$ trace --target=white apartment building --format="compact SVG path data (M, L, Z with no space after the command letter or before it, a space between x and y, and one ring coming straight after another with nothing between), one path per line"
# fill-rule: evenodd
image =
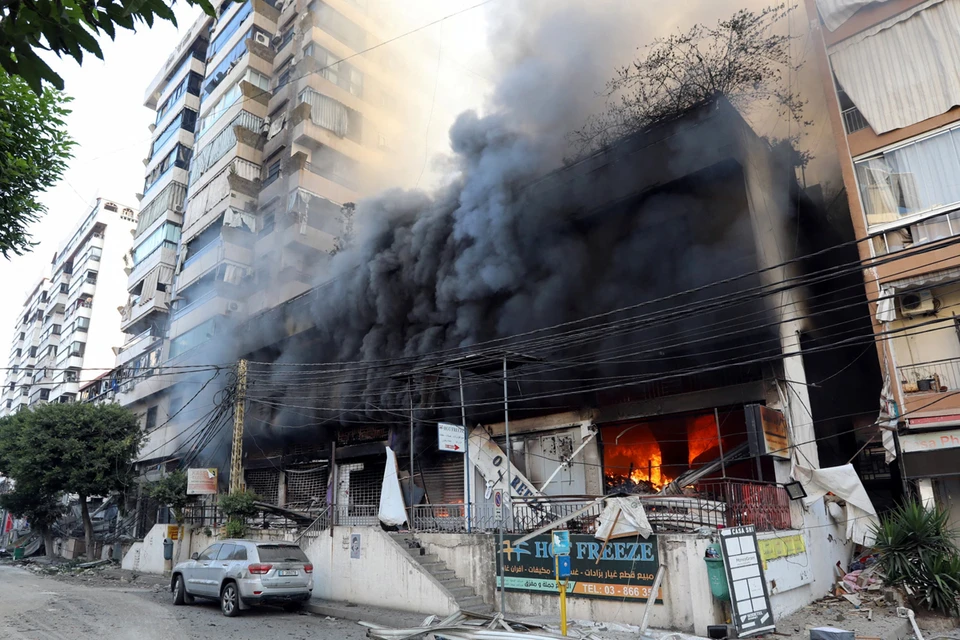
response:
M82 384L114 366L117 347L124 342L117 310L127 302L124 262L137 220L137 211L111 200L98 199L96 204L71 231L61 244L48 269L29 293L13 335L0 415L7 415L40 402L73 402Z

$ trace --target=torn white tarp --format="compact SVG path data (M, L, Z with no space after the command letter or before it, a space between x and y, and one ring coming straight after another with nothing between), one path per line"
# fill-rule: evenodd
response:
M877 0L817 0L817 7L825 25L830 31L834 31L861 8L876 1Z
M398 526L407 522L407 517L399 480L395 452L388 446L386 452L386 465L383 479L378 516L380 521L387 526Z
M876 310L876 320L880 323L892 322L896 320L896 312L894 294L893 288L887 287L881 287Z
M595 538L602 540L606 540L624 537L634 537L638 534L647 539L652 533L652 528L648 520L641 502L637 497L618 497L608 499L605 508L598 518Z
M794 479L802 483L807 495L803 502L808 506L830 493L846 502L845 513L845 531L846 539L865 546L872 546L875 541L874 529L879 523L876 511L852 464L847 464L841 466L817 469L811 469L797 464L794 468Z
M877 424L882 429L881 434L882 443L885 451L885 463L890 464L896 459L897 453L894 434L896 430L898 418L897 406L892 394L889 372L885 376L880 399L881 410L878 417ZM884 359L884 368L886 371L886 359Z

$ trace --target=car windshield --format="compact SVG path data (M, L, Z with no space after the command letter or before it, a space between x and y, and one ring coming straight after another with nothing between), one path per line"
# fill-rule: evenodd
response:
M288 545L258 545L259 558L263 562L283 562L283 561L308 563L309 559L305 554L298 546Z

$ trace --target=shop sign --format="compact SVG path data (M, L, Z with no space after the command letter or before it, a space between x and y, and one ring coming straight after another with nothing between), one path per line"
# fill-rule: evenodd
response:
M955 448L960 447L960 429L955 430L923 433L907 434L900 436L900 440L901 450L905 453L910 453L932 451Z
M218 493L218 472L217 468L192 468L187 470L187 495L214 495Z
M731 593L732 619L740 638L746 637L768 632L775 629L774 621L754 526L748 525L721 529L720 536L727 578Z
M748 440L751 456L769 455L778 458L789 459L790 453L788 439L786 418L782 412L760 405L746 405L745 412Z
M465 430L464 426L440 422L438 425L438 446L440 451L465 452Z
M659 566L658 546L656 536L645 539L641 537L612 539L605 545L591 535L573 534L570 538L570 576L566 592L570 597L603 598L620 600L645 601L650 597L654 580ZM555 560L552 551L553 540L551 534L544 534L514 545L521 535L505 535L503 551L498 556L497 586L507 591L541 593L547 595L558 595ZM656 603L662 603L662 589L656 594Z

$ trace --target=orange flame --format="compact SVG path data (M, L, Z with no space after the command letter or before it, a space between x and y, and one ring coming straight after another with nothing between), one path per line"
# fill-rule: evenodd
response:
M719 443L715 418L712 414L705 414L688 419L687 425L688 457L688 464L693 465L703 454L719 448Z

